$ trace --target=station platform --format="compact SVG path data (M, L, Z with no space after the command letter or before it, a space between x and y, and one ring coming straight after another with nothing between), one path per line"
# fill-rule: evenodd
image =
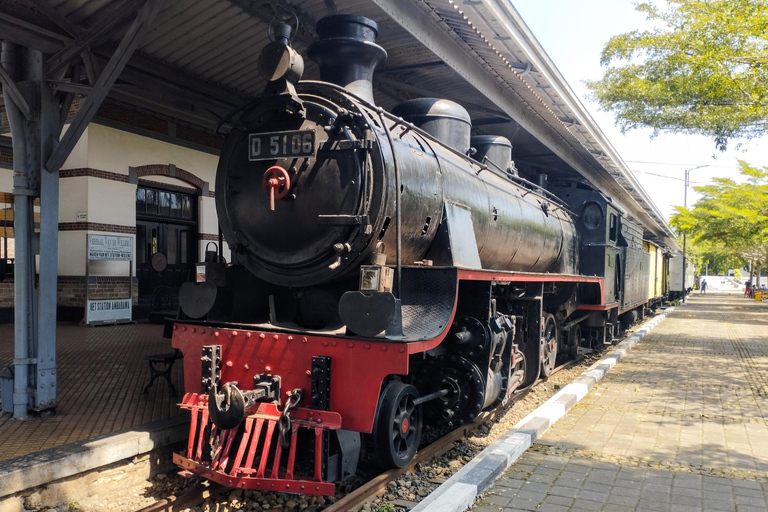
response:
M31 454L174 417L181 414L177 404L183 393L183 360L177 361L172 370L172 381L178 393L177 397L172 396L169 386L163 378L156 379L146 395L141 392L151 377L145 356L173 352L170 340L162 337L163 326L140 322L133 324L111 325L96 327L82 327L72 324L59 324L57 331L58 363L58 405L53 415L31 416L24 421L15 420L11 413L0 413L0 461ZM0 368L12 365L14 353L14 328L12 324L1 324L0 329Z
M694 294L644 337L576 404L509 467L471 508L474 512L663 511L697 511L766 512L768 506L768 305L733 294Z

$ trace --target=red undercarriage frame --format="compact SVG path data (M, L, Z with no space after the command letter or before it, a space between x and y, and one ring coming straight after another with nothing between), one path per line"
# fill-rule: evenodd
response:
M322 450L315 449L313 474L311 478L297 475L295 468L297 445L296 441L300 428L312 430L316 446L322 446L323 432L341 428L341 416L337 413L301 408L293 409L291 413L291 442L287 452L283 448L276 430L281 413L275 404L267 403L258 404L249 410L249 414L238 427L230 430L221 430L209 423L208 398L205 394L186 393L180 406L192 412L190 432L186 456L174 453L173 462L181 467L227 487L267 491L293 492L311 495L334 495L335 485L322 480Z
M173 461L189 475L193 473L231 488L300 493L310 495L334 495L335 485L323 480L323 445L330 431L341 429L364 433L372 431L381 384L388 375L408 375L409 357L434 348L442 341L452 322L452 317L440 335L432 339L404 343L381 339L358 339L290 332L254 330L178 323L174 326L173 345L184 353L185 389L201 389L201 355L204 346L221 345L221 382L249 383L255 373L282 376L281 390L302 389L305 397L310 395L312 360L313 356L328 356L334 361L330 399L334 412L298 407L291 411L291 444L284 450L277 432L281 411L276 404L266 403L254 405L238 427L223 431L214 426L209 418L207 393L186 393L180 406L192 413L187 455L174 454ZM460 270L458 280L539 282L572 281L589 283L600 287L601 296L604 289L604 279L592 277ZM522 379L521 375L509 388L516 388ZM315 440L306 446L296 440ZM516 356L513 365L523 358ZM301 463L297 466L297 452Z

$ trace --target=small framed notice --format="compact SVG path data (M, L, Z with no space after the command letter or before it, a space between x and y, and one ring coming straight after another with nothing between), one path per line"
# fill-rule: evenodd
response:
M87 239L87 254L86 275L86 300L85 323L89 325L102 324L124 323L132 321L133 288L133 237L112 235L88 234ZM117 262L124 261L129 263L128 288L129 297L94 300L90 299L90 261L112 261ZM78 218L85 212L78 212ZM97 282L98 278L93 283Z

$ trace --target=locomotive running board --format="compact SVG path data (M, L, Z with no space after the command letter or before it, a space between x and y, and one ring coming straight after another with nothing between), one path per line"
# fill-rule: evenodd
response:
M188 392L179 406L190 411L192 415L186 455L174 453L172 461L180 467L227 487L265 491L295 492L309 495L328 496L335 494L335 484L322 480L323 468L323 432L341 429L341 417L338 413L301 408L291 410L291 434L289 447L284 450L280 440L278 423L281 413L275 404L261 403L250 410L250 414L235 428L222 431L210 422L207 404L207 396ZM300 428L314 431L314 476L299 476L295 472L297 441Z

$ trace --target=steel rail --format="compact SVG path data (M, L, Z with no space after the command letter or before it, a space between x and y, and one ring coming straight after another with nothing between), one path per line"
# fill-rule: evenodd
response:
M505 413L516 403L523 399L539 384L550 378L558 372L573 367L584 359L580 358L565 363L555 368L547 379L539 379L531 386L515 394L507 405L481 414L471 422L454 430L417 452L413 460L406 467L387 470L348 494L330 506L325 508L322 512L344 512L353 510L386 489L387 485L403 475L414 472L417 464L423 463L444 454L452 449L455 442L467 437L488 421L492 421Z

